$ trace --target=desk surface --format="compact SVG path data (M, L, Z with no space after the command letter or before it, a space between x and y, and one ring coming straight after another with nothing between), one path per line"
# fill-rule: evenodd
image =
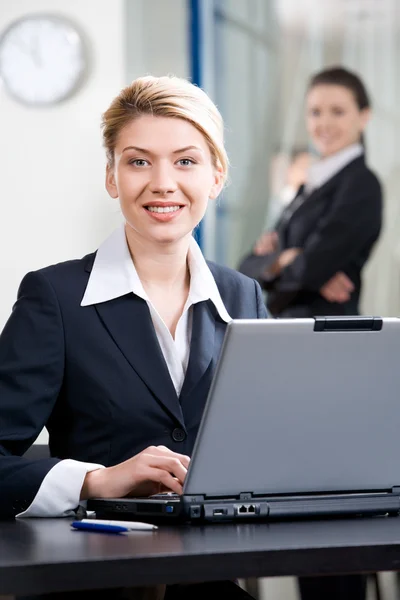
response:
M0 523L0 594L27 594L84 589L224 579L243 577L328 574L369 571L400 570L400 517L380 517L343 520L283 522L233 525L229 524L198 526L162 526L155 532L135 532L117 535L71 530L69 519L30 519Z

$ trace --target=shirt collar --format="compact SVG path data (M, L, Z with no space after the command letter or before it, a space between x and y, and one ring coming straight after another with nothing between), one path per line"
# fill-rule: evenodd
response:
M85 306L105 302L127 294L131 292L149 302L149 299L144 289L131 258L126 238L124 225L121 225L101 244L97 252L81 304L81 306ZM190 242L188 256L188 262L190 273L190 287L185 309L193 304L207 300L212 301L222 320L229 322L231 318L226 309L213 276L199 247L192 236Z
M363 146L359 143L355 143L338 152L331 156L322 159L313 164L308 171L307 182L305 186L306 190L308 193L315 189L320 187L356 158L362 155L364 152Z

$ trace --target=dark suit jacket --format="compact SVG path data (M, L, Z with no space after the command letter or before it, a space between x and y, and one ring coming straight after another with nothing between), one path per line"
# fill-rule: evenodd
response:
M293 247L300 247L304 252L275 279L264 278L262 273L275 259L277 254L261 257L250 255L245 258L239 267L240 271L257 279L268 292L267 302L269 310L274 316L301 317L321 315L349 315L358 313L358 305L361 288L361 271L380 232L382 219L382 195L380 183L375 175L367 168L363 156L355 159L327 182L299 203L299 197L303 192L302 187L291 204L286 208L276 226L279 239L279 251ZM344 271L356 286L349 302L341 304L328 302L319 293L319 289L338 271ZM293 210L297 203L299 208Z
M226 323L220 319L211 301L195 304L193 314L193 328L189 363L182 391L178 399L157 339L146 302L131 293L117 299L92 306L80 307L94 259L93 253L81 260L66 262L28 274L21 283L17 302L0 338L0 517L10 517L27 508L34 498L46 474L60 459L71 458L110 466L125 460L152 444L167 446L173 450L190 456L226 328ZM267 316L260 287L256 282L230 269L209 263L227 311L232 318L263 318ZM22 457L45 425L49 432L49 444L52 458L34 461Z

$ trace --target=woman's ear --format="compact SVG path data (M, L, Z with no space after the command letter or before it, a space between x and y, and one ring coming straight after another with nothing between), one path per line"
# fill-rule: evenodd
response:
M209 198L212 199L216 199L221 191L224 183L224 178L223 174L222 167L219 166L215 171L214 176L214 182L212 186L209 194Z
M105 181L106 188L110 196L115 199L119 196L116 183L115 178L114 168L107 164L106 171L106 183Z

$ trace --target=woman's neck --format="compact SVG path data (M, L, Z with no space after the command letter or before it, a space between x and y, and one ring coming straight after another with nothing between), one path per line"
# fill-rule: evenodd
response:
M155 244L142 239L137 236L135 231L130 228L129 225L125 225L125 229L129 250L135 265L136 270L143 285L146 290L153 288L164 288L166 293L175 289L188 288L190 279L187 261L187 257L190 240L190 235L178 241L171 244Z

